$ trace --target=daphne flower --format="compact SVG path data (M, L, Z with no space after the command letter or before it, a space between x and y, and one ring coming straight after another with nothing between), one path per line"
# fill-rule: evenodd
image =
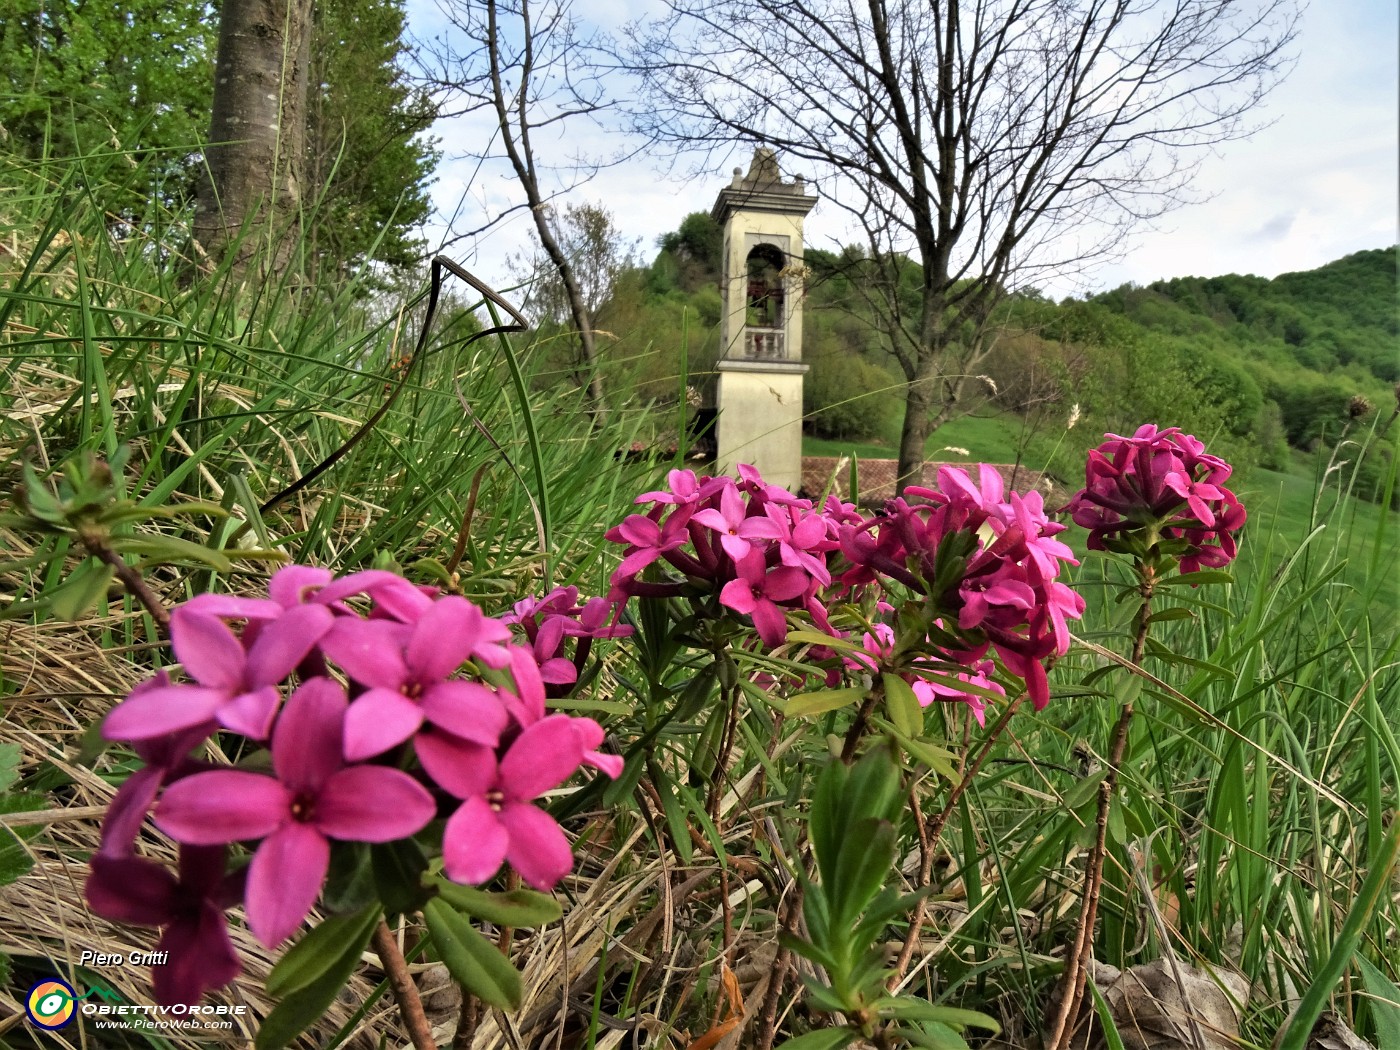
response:
M639 514L630 515L617 526L607 531L604 537L613 542L623 542L629 545L627 553L614 576L615 581L635 576L659 557L684 546L688 539L686 527L690 515L688 510L673 511L660 525L653 517Z
M91 858L91 872L85 887L86 902L95 914L111 921L164 928L156 950L169 953L164 964L151 968L156 1001L165 1006L197 1004L206 990L225 986L240 973L240 962L228 934L225 910L242 899L244 871L226 875L224 846L184 846L180 848L178 877L154 862L132 856L118 857L100 853Z
M321 642L321 650L359 684L369 687L351 704L345 723L345 757L352 762L376 755L411 738L426 721L464 738L494 747L508 718L495 691L480 682L447 679L468 657L488 654L493 668L507 665L509 629L461 597L449 596L438 600L411 625L382 620L339 619Z
M754 552L736 563L738 578L726 584L720 594L720 603L738 612L750 616L762 640L770 647L781 645L786 638L786 620L776 603L795 599L807 590L809 578L802 570L785 565L768 571L762 552Z
M476 885L490 880L506 860L528 885L543 891L551 890L574 864L567 838L554 819L531 802L569 777L581 764L585 743L568 715L550 715L526 727L498 761L494 750L437 733L426 733L418 742L420 758L440 787L465 801L447 822L443 839L444 870L451 880Z
M1234 533L1245 523L1246 514L1233 493L1223 485L1233 470L1223 459L1207 454L1201 441L1174 428L1160 430L1147 423L1130 438L1107 434L1105 442L1090 452L1086 464L1086 485L1067 506L1075 522L1090 530L1088 547L1100 550L1154 544L1159 538L1187 540L1188 548L1181 559L1182 569L1188 572L1202 566L1218 567L1229 562L1235 555Z
M323 606L305 605L287 611L263 629L246 649L225 623L210 614L182 606L171 615L171 640L175 654L198 685L168 685L134 693L110 712L103 723L103 736L112 740L143 740L213 723L257 740L267 738L280 701L278 685L307 655L330 628L335 616Z
M776 539L781 533L777 523L765 515L748 516L748 507L735 484L731 481L720 491L720 504L718 508L711 507L695 512L692 520L717 532L724 552L737 563L749 555L753 548L750 541L757 539Z
M213 726L204 725L149 739L134 741L133 748L145 764L126 778L110 803L102 827L100 853L120 857L129 854L161 787L180 776L212 767L192 758L190 753L207 739ZM169 675L162 669L152 678L136 686L130 695L136 697L152 690L170 688Z
M222 770L200 773L181 779L167 788L155 812L156 825L179 842L196 846L262 838L248 869L247 911L250 928L263 943L274 948L294 932L316 900L328 869L331 839L379 843L403 839L422 829L433 818L436 808L429 793L406 773L380 765L346 765L340 749L347 706L343 688L328 678L312 678L289 697L271 739L273 777L241 770Z

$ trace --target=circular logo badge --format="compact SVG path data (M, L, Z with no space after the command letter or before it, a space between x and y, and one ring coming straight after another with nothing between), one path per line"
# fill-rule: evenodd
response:
M26 1012L30 1021L37 1026L49 1030L58 1030L71 1022L76 1011L76 994L71 986L61 979L51 978L36 983L29 991L26 1002Z

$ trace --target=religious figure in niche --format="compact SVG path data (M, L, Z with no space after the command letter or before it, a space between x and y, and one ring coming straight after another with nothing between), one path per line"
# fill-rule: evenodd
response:
M764 244L755 247L747 256L747 307L746 326L751 327L780 328L784 323L784 313L785 299L782 273L785 263L782 253L775 246Z

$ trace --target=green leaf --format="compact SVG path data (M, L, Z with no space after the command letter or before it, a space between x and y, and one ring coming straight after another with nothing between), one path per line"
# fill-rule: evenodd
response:
M672 844L684 863L689 864L693 855L693 847L684 807L676 795L673 784L665 777L653 770L653 785L662 802L663 814L672 840Z
M899 675L885 672L882 676L885 692L886 706L894 724L901 732L912 738L918 736L922 732L924 721L924 712L912 687Z
M826 968L829 972L837 967L836 961L832 955L824 949L809 941L781 931L778 938L780 946L784 947L803 958L810 960Z
M831 901L834 932L842 933L847 931L880 891L889 877L894 858L896 835L894 827L888 820L868 816L856 822L847 831L836 868L834 884L827 886L827 894ZM857 949L864 949L866 945L857 945Z
M335 913L345 913L358 911L379 899L370 862L370 847L368 843L338 841L332 843L332 847L328 877L322 892L322 902L326 910Z
M65 508L44 483L41 482L30 465L26 463L22 466L25 508L30 516L58 526L66 522Z
M20 746L14 743L0 744L0 792L8 791L18 780L22 754Z
M100 519L104 524L111 526L152 519L171 519L183 515L200 515L219 518L229 517L229 512L219 504L201 501L195 501L177 504L166 504L147 506L134 504L129 501L121 501L100 514Z
M1079 781L1064 794L1064 802L1067 809L1076 810L1097 796L1099 785L1108 774L1108 769L1104 768Z
M558 920L562 915L562 907L554 897L534 890L522 889L500 893L494 893L456 883L442 877L435 877L432 881L440 897L459 911L498 925L521 928L536 928Z
M823 690L801 694L788 701L784 708L784 713L790 717L818 715L856 703L866 695L866 690L862 687L849 687L837 689Z
M905 805L900 782L900 769L888 746L879 746L866 753L851 769L847 787L846 818L848 823L863 817L872 817L894 821Z
M1108 840L1114 844L1121 845L1127 841L1127 832L1123 809L1116 796L1110 802L1106 830Z
M1358 953L1355 960L1367 992L1376 1038L1378 1048L1400 1048L1400 988L1393 983L1376 967Z
M114 566L93 560L88 560L76 569L62 585L52 593L50 607L53 615L66 622L74 622L82 618L92 606L105 596L115 573Z
M845 815L844 799L849 770L839 759L831 758L818 776L813 793L809 819L809 832L821 876L825 881L833 878L839 853Z
M847 1012L855 1005L836 993L834 989L811 976L804 976L803 983L806 989L806 1006L817 1011L830 1013Z
M376 902L358 911L326 918L291 948L273 968L267 980L266 987L269 994L282 997L305 989L333 970L351 953L357 960L381 915L380 905ZM347 976L353 969L353 965L345 971Z
M810 1032L780 1044L777 1050L839 1050L851 1044L856 1039L856 1034L845 1028L829 1028Z
M416 840L410 838L376 845L371 848L371 862L376 889L387 913L393 915L417 910L429 896L422 886L422 876L428 865L427 858Z
M847 639L839 638L816 631L795 630L789 631L786 637L787 642L791 643L824 646L838 651L859 652L865 652L864 647Z
M503 954L442 898L434 898L424 906L424 916L428 931L440 958L454 978L468 991L487 1003L502 1009L513 1010L519 1008L523 995L520 974Z
M974 1027L987 1030L995 1034L1001 1031L999 1023L989 1015L977 1011L934 1004L911 996L881 998L872 1005L883 1015L887 1014L898 1018L946 1025L957 1028Z
M889 731L911 756L926 765L932 770L954 785L960 783L961 777L957 769L957 755L926 737L916 737L905 734L892 724L873 719L874 724Z
M1148 618L1148 624L1160 622L1194 618L1195 614L1192 610L1182 607L1168 607L1152 614Z
M903 1038L915 1046L931 1050L968 1050L968 1044L956 1029L934 1022L929 1022L925 1027L913 1028L898 1026L892 1034Z
M135 536L131 537L115 537L110 542L111 547L118 552L134 554L154 563L198 563L225 573L232 571L233 563L227 556L195 542L172 536Z
M375 904L361 912L339 918L360 920L363 928L351 928L350 922L334 927L332 935L321 933L334 918L323 922L288 952L269 977L268 987L270 991L279 972L300 950L301 958L276 982L280 985L301 985L284 997L262 1023L255 1041L256 1050L273 1050L289 1045L308 1027L321 1017L334 1001L359 963L361 954L379 919L379 907ZM303 947L319 933L315 946L311 950Z

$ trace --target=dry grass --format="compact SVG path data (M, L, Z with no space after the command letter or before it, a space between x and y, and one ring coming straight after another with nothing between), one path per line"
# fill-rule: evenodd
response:
M24 844L35 862L30 874L0 889L0 950L11 957L17 970L57 971L80 989L90 983L76 965L84 949L113 955L154 949L154 930L116 925L90 914L83 897L87 858L99 842L100 814L116 791L104 775L112 765L104 755L89 765L79 761L89 729L142 675L129 653L100 646L104 632L120 635L121 617L115 616L76 625L5 625L0 668L11 689L0 725L0 741L21 747L25 776L44 771L64 782L47 796L57 806L44 814L42 830ZM250 1007L240 1031L226 1042L231 1046L250 1045L258 1020L273 1006L261 990L276 958L235 923L232 936L245 966L243 976L209 1001ZM145 970L121 967L91 972L132 1004L153 1004ZM0 1029L11 1042L29 1031L20 997L28 984L14 982L0 994ZM102 1047L103 1041L79 1023L53 1036L44 1035L44 1046ZM346 1004L363 1002L378 981L367 973L357 976L348 990ZM142 845L148 856L174 863L173 846L151 834ZM354 1006L338 1004L318 1029L322 1037L348 1019ZM393 1021L382 1014L365 1019L361 1031L394 1036ZM176 1040L171 1045L209 1045L209 1040Z

